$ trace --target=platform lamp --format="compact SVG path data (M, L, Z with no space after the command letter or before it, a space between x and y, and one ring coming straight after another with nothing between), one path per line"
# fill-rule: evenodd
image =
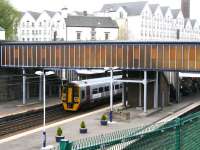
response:
M45 71L47 72L43 71L36 71L35 74L41 76L43 76L43 143L42 141L43 145L43 148L46 147L46 125L45 127L46 119L46 86L45 81L46 83L45 79L46 81L45 77L51 75L56 74L52 71Z
M119 67L105 67L104 70L109 71L110 71L110 108L109 117L109 121L112 122L113 114L112 116L113 110L113 70L119 69Z

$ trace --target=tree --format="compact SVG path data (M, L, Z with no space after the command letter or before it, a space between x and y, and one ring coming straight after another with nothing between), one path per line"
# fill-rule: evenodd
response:
M13 40L16 34L17 28L17 23L19 22L20 18L20 12L17 11L8 1L9 0L0 0L0 26L4 28L6 32L6 40Z

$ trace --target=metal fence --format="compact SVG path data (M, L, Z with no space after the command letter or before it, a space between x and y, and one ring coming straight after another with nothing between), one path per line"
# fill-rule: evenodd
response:
M167 123L156 124L148 126L145 126L137 128L118 131L112 133L100 135L93 137L91 137L76 141L62 141L60 144L60 150L93 150L98 149L102 150L106 149L111 150L121 150L119 149L128 150L185 150L195 150L200 149L200 112L188 115L182 118L178 118Z

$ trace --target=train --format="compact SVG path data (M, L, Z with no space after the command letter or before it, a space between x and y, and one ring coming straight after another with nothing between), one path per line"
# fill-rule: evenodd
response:
M97 78L84 80L78 81L72 81L69 83L63 84L61 90L61 99L64 110L69 111L77 111L82 108L88 107L99 103L109 101L110 93L110 85L111 77L100 77L102 78ZM115 80L120 79L123 77L120 75L116 76L113 76L113 94L114 100L121 97L122 91L122 83L119 81L121 80L117 81Z

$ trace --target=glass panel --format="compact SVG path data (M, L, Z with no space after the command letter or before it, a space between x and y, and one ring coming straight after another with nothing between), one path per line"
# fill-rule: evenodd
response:
M129 45L125 44L123 46L123 52L122 50L123 58L122 67L127 68L128 64L127 63L127 56L128 50L128 46Z
M80 52L79 54L80 49L79 51L80 45L76 44L75 47L75 55L74 53L75 59L75 65L74 63L75 67L79 67L79 66L80 60L79 62L80 58L79 59L80 55Z
M128 68L133 68L133 45L128 45Z
M175 69L175 65L176 55L176 46L174 45L170 45L170 69Z
M47 45L46 48L46 65L49 66L50 66L50 62L51 58L50 57L50 53L51 45Z
M10 62L11 64L9 65L14 65L14 47L16 46L13 45L8 46L10 47L10 51L9 49L10 53Z
M134 68L138 68L139 66L139 45L134 45Z
M183 62L184 70L187 70L188 68L188 46L186 45L183 46L183 52L184 50L183 55L183 59L184 57Z
M170 62L169 59L169 45L164 45L164 68L169 69Z
M158 63L158 68L162 69L163 65L163 45L161 45L159 44L157 48L158 48L158 59L157 57L158 61L157 59Z
M122 45L117 45L117 66L120 67L122 66L122 58L123 60L122 53Z
M195 46L193 45L188 46L190 47L190 51L189 60L189 66L190 70L195 70Z
M197 62L196 61L197 70L200 71L200 45L196 45L196 60Z
M155 68L153 69L157 68L157 45L152 45L151 55L152 59L152 64L151 62L152 68Z
M105 54L106 56L105 51L106 53L105 49L105 45L101 44L101 63L102 67L105 67Z
M116 45L111 45L112 47L112 66L117 66L116 54L117 50L116 49Z
M140 63L139 62L140 66L138 67L143 68L144 68L144 64L146 60L145 59L145 45L140 45L140 50L139 51L140 55L139 53L140 57L140 61L139 59Z
M98 44L96 44L96 67L100 67L100 45Z
M148 44L144 46L146 46L146 51L145 52L146 56L145 61L145 68L150 68L150 65L151 61L150 63L151 57L150 59L151 53L151 46L152 45Z
M177 45L177 49L176 60L176 68L178 69L182 69L182 46L181 45Z

